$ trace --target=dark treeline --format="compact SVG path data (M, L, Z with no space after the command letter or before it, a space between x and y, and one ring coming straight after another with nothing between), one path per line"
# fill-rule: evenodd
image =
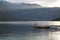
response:
M60 18L55 18L57 19L53 19L52 21L60 21Z

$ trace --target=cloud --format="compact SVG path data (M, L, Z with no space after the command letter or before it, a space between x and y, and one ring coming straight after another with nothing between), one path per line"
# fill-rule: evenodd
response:
M45 1L43 0L35 2L32 3L36 3L44 7L60 7L60 0L48 0L50 1L46 0Z
M60 5L60 0L5 0L13 3L33 3L41 5L45 7L56 7L54 6L59 7L60 6L59 3Z
M38 0L40 1L49 2L54 2L58 0Z
M60 7L60 0L58 0L54 2L48 2L44 3L43 1L44 4L40 4L43 6L48 7Z
M5 1L16 2L34 2L38 1L45 2L54 2L58 0L7 0Z

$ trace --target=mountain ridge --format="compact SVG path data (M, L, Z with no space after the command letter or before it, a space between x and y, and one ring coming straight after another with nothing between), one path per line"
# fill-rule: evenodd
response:
M52 21L52 20L60 17L60 8L41 8L39 9L32 9L20 10L15 10L11 11L13 10L9 11L11 10L5 11L0 11L0 21Z
M19 9L22 4L11 4L12 3L6 2L5 0L4 2L0 2L0 21L50 21L54 19L59 18L60 17L60 8L56 8L55 6L54 8L44 8L42 7L42 8L40 6L38 6L39 8L29 8L30 6L34 6L32 4L27 4L25 5L25 3L23 3L23 5L25 5L25 6L22 7L22 9ZM26 7L26 5L29 5L29 7ZM17 9L16 6L18 6ZM26 7L25 9L23 7ZM26 9L26 8L28 8ZM19 5L19 6L18 6ZM15 8L15 9L14 9Z

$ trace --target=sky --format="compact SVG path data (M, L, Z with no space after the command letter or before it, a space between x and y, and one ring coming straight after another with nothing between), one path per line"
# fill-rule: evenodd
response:
M46 7L60 7L60 0L6 0L6 1L14 3L33 3Z

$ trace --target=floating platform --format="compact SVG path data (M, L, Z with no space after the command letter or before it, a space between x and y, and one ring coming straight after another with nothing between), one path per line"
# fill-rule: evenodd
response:
M49 29L50 27L49 26L45 27L39 27L41 26L37 27L39 26L33 28L38 29Z
M42 26L35 24L34 27L36 29L49 29L51 27L49 26Z

